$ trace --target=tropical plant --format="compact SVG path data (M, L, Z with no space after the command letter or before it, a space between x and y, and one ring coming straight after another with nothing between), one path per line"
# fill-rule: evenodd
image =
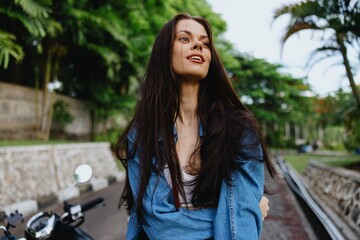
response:
M255 116L261 124L263 128L263 132L266 137L267 143L272 147L294 147L295 143L294 139L290 135L290 126L301 126L313 124L313 117L310 100L306 95L310 88L302 79L295 78L289 75L282 74L280 70L282 66L270 63L263 59L258 59L248 56L237 54L236 58L238 62L238 67L230 70L235 89L243 102L247 107Z
M46 139L49 135L51 123L51 95L48 88L50 82L60 82L61 87L53 90L58 93L76 98L87 102L92 111L93 125L105 120L136 101L137 89L141 81L156 34L165 23L178 12L188 12L192 15L204 16L211 21L215 39L220 54L223 58L227 68L238 67L238 62L232 55L232 45L221 36L226 29L226 23L219 15L213 12L210 5L204 0L195 1L187 0L165 0L153 1L131 0L105 0L101 1L85 0L76 1L48 0L2 0L0 6L0 53L4 56L1 64L6 63L7 69L0 69L0 80L36 88L42 90L42 107L39 132L39 137ZM1 52L3 44L6 51Z
M310 109L306 92L311 88L301 79L295 78L291 76L280 73L281 65L272 64L263 59L258 59L238 54L236 57L240 66L236 69L231 70L235 88L239 95L247 106L255 115L260 121L273 122L283 124L287 122L294 122L301 123L305 121L310 114Z
M53 105L53 122L59 126L60 130L64 130L67 124L71 123L74 119L73 115L69 112L69 103L63 100L57 100Z
M322 60L336 56L336 53L340 54L354 96L358 107L360 110L360 95L354 80L354 72L350 63L348 55L348 50L350 45L358 43L360 35L360 2L357 0L308 0L297 3L285 5L277 9L274 15L274 20L283 15L290 15L290 20L282 39L282 46L292 35L308 30L326 32L322 40L322 46L314 50L311 55L308 63L312 66Z
M41 0L37 1L29 0L4 0L0 6L0 67L7 68L11 57L18 62L22 60L25 54L22 45L17 41L20 34L26 33L25 37L34 39L44 37L49 33L52 34L61 29L60 24L50 18L52 0ZM8 24L10 20L13 24Z

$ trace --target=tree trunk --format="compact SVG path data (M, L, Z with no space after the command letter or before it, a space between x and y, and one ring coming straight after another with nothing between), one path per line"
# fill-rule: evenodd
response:
M94 141L95 140L95 136L96 120L95 112L94 110L90 110L91 122L90 138L90 141Z
M356 85L354 79L351 69L349 61L347 55L347 50L343 40L343 36L340 34L336 34L336 36L337 42L340 48L340 52L341 52L343 58L344 64L346 71L350 84L351 87L358 106L357 106L360 111L360 95Z
M50 81L51 75L51 70L52 56L51 51L48 51L47 53L45 65L45 70L43 82L43 101L42 108L41 123L41 127L40 131L41 137L44 140L48 140L48 136L49 137L47 133L48 122L50 103L48 85Z

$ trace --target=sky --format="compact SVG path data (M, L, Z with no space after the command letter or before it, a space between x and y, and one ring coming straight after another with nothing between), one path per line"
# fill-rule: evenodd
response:
M305 78L315 93L324 96L337 90L341 87L346 90L350 91L348 80L345 73L344 66L340 64L333 66L337 63L341 63L341 58L334 58L320 62L309 70L305 67L308 59L312 51L321 45L319 39L322 35L306 32L290 37L284 46L282 55L280 41L289 20L289 16L281 16L275 21L273 21L274 10L285 4L293 2L298 2L301 0L206 0L212 7L213 11L220 14L227 24L227 31L224 36L228 40L233 43L236 49L240 52L249 54L257 58L265 58L268 62L284 65L282 72L291 74L292 76ZM349 49L349 54L355 58L355 50ZM355 78L356 83L360 84L359 73Z

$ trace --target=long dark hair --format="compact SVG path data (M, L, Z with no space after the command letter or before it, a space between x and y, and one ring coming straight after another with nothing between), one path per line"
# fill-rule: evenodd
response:
M160 174L166 163L169 168L173 188L179 193L184 195L182 178L175 146L173 131L175 118L179 115L180 102L179 91L179 83L173 71L171 63L172 50L175 36L176 25L179 20L190 19L197 21L204 27L210 40L211 60L208 74L200 83L198 98L198 116L205 133L201 141L199 148L194 151L200 151L201 166L195 181L192 203L196 208L206 206L210 203L217 203L221 184L224 179L230 185L232 172L239 168L236 157L240 155L245 158L251 158L245 154L245 148L262 146L263 156L257 156L259 161L264 161L271 176L274 177L275 171L261 136L259 128L253 116L240 101L232 86L222 63L214 47L211 27L207 20L201 17L193 17L187 14L179 14L163 26L156 38L145 74L140 97L132 120L118 141L116 149L117 155L127 171L127 162L137 150L140 160L140 181L137 198L133 198L127 174L126 183L120 203L127 202L127 208L131 210L136 200L136 211L141 217L142 213L142 202L152 170ZM128 149L128 137L129 131L136 127L136 138L133 149ZM250 133L257 137L254 142L246 146L241 144L243 136ZM152 161L155 155L156 161L155 166ZM158 139L162 139L161 144Z

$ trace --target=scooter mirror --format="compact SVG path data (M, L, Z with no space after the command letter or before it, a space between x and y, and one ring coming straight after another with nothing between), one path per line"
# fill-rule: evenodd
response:
M78 184L82 184L86 183L92 178L93 172L93 171L90 165L86 164L82 164L78 166L77 166L74 171L74 176L75 180Z

